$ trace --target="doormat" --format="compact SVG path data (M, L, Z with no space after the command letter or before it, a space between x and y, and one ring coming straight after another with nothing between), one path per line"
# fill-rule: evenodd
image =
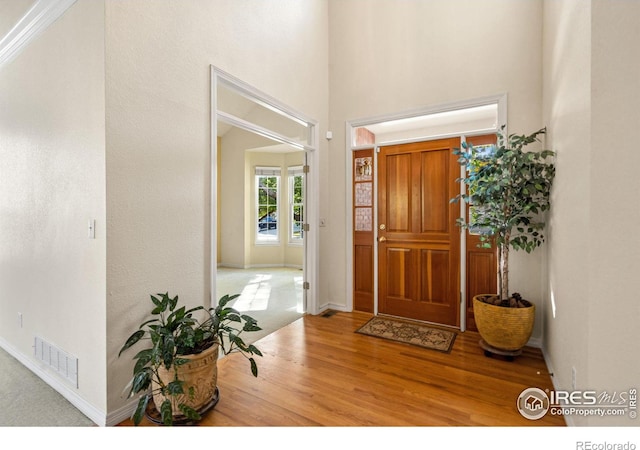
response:
M447 353L451 351L457 334L452 331L436 328L419 323L385 317L375 316L355 332L357 333L382 338L418 346Z

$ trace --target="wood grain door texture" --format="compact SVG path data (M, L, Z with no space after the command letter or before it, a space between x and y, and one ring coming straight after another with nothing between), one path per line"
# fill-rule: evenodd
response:
M375 308L374 301L374 266L375 240L373 224L374 197L373 192L374 168L374 152L373 148L353 151L353 164L354 170L352 199L353 203L353 221L354 225L353 238L353 292L354 310L373 313Z
M459 166L452 150L460 146L460 138L446 139L381 147L378 159L378 296L380 313L458 327L460 323L460 231L455 219L459 216L459 204L449 203L459 190L459 184L455 181L459 174Z

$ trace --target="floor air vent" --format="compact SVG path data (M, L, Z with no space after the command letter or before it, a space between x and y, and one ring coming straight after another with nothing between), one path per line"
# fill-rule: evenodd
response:
M44 363L52 369L63 378L77 388L78 386L78 359L58 348L52 344L39 337L35 337L34 351L36 359Z
M327 318L333 316L338 311L330 310L326 310L322 315L322 317L326 317Z

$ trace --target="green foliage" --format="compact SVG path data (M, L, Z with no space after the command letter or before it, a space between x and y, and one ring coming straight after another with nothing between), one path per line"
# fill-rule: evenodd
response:
M219 345L225 355L234 352L242 353L249 360L251 373L257 378L258 369L253 355L262 356L260 350L253 345L247 345L241 337L242 332L252 332L261 330L254 318L239 312L227 305L240 295L225 295L219 301L217 306L207 309L201 306L188 309L184 306L178 307L178 295L172 298L166 293L150 296L153 306L150 314L155 317L143 322L139 327L125 342L118 356L142 340L148 341L149 347L138 352L133 358L136 362L133 371L128 397L140 396L136 409L132 416L133 424L138 425L143 417L149 401L155 392L151 390L152 380L158 384L160 392L165 399L160 408L162 422L166 425L172 425L174 413L171 398L184 393L184 381L179 378L176 368L190 361L183 356L199 353L214 345ZM196 410L181 402L177 407L187 419L199 420L200 417ZM158 372L162 366L175 372L174 380L165 384L161 379ZM205 319L199 321L196 317L196 313Z
M298 175L292 178L294 179L293 184L294 182L293 189L293 203L294 203L298 204L303 202L303 177L300 175Z
M556 154L551 150L525 151L525 147L539 140L539 136L546 133L545 127L529 135L510 135L506 139L502 131L498 133L498 145L476 148L464 142L461 149L456 149L453 153L459 156L458 162L467 168L466 177L458 179L467 185L467 194L459 194L452 201L464 201L470 204L469 221L459 217L458 224L464 228L469 228L480 233L481 246L488 247L494 244L498 246L500 259L499 271L500 279L500 296L504 299L508 294L508 249L523 250L530 253L544 242L544 214L550 207L550 192L555 173L555 165L547 160Z

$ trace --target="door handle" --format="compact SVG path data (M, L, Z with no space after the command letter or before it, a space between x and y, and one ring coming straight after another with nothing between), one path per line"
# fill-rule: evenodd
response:
M386 237L382 236L381 235L378 239L378 242L385 242L387 240Z

